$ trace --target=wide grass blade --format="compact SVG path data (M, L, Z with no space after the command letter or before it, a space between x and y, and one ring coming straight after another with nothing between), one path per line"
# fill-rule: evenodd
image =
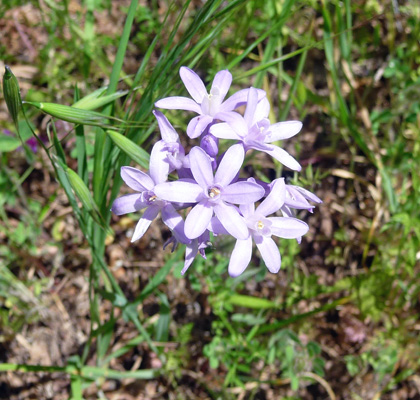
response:
M108 136L112 139L113 143L121 149L125 153L134 161L141 166L147 170L148 169L150 156L146 151L137 145L132 141L126 137L117 132L109 130L107 132Z
M116 127L110 124L111 120L119 122L122 126L125 122L119 119L107 116L97 112L54 103L26 102L24 104L32 105L45 113L54 117L68 122L76 124L96 126L105 129L124 129L124 126Z

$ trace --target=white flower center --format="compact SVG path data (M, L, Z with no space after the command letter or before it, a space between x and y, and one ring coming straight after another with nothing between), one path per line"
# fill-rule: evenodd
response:
M204 115L214 116L219 110L221 104L223 99L220 94L219 88L215 87L211 89L210 93L206 96L205 95L201 104L202 111Z
M267 218L261 215L255 215L255 213L253 217L252 215L247 221L248 228L254 231L258 234L264 236L271 236L271 230L272 222Z

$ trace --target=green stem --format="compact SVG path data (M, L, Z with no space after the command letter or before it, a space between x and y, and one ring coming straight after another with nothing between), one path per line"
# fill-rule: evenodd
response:
M119 371L106 368L89 366L85 366L79 369L73 365L69 365L64 367L54 366L46 366L4 363L0 365L0 372L9 371L23 372L25 373L32 372L63 373L88 379L95 379L101 377L111 379L124 379L128 378L143 379L152 379L158 377L161 373L161 371L156 369L150 369L131 371Z

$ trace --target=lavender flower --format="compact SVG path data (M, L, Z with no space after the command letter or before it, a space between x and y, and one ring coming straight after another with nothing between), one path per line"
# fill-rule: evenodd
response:
M202 80L195 72L186 67L180 67L180 77L184 84L192 99L184 97L175 96L162 99L156 102L155 106L159 108L185 110L196 112L199 116L192 119L188 125L187 130L187 135L191 138L196 138L200 136L208 126L215 120L220 120L224 121L229 114L240 105L245 104L248 93L248 89L241 90L233 95L223 102L223 101L229 90L232 80L232 76L228 70L219 71L214 78L210 92L208 93ZM259 91L259 97L264 96L263 91Z
M302 129L302 123L298 121L289 121L281 122L271 125L268 119L269 107L269 101L265 98L258 100L258 91L254 88L250 88L248 95L247 105L244 117L236 113L227 114L223 116L225 122L212 125L210 129L211 134L221 139L232 139L241 141L246 151L253 149L264 152L270 155L292 170L300 171L301 167L295 159L283 149L270 143L280 140L287 139L297 134Z
M262 203L255 209L255 204L240 205L240 210L245 219L249 232L249 236L244 240L238 239L231 255L228 270L229 274L234 277L239 276L246 268L251 260L252 252L252 240L254 240L269 271L273 273L277 273L281 266L281 255L275 242L271 237L272 235L284 238L298 238L305 234L308 230L308 225L302 221L294 218L280 217L266 217L280 209L283 204L286 196L284 178L274 180L274 184L270 193ZM217 220L212 220L211 228L216 234L225 233Z
M168 173L178 169L182 168L185 156L185 151L180 142L179 135L164 115L158 111L153 111L158 123L162 139L155 144L152 150L156 152L155 158L160 160L159 164L161 165L168 164Z
M161 213L163 222L170 228L177 240L182 243L190 243L189 239L185 237L184 230L184 222L181 216L175 209L171 203L159 199L154 192L154 188L156 184L164 181L168 178L162 172L162 168L158 168L154 162L153 157L151 157L150 170L151 176L141 171L131 167L121 167L121 176L125 183L138 193L125 195L116 199L113 204L111 209L116 215L121 215L146 209L142 217L138 222L131 240L133 242L141 238L147 230L152 222L157 216L160 211Z
M191 240L191 243L186 245L186 250L184 266L182 270L180 271L183 276L194 260L196 255L199 253L205 260L206 258L205 250L207 247L211 247L210 234L208 230L205 230L205 232L201 234L198 238Z
M314 206L310 205L309 200L318 204L322 203L322 200L317 197L316 195L305 189L301 187L293 185L286 185L286 193L285 206L290 207L296 209L304 209L312 213Z
M154 189L155 193L162 199L169 201L191 203L197 203L192 209L185 220L185 235L190 239L195 239L207 229L214 212L227 230L233 237L244 239L248 236L248 230L244 220L240 215L237 208L232 204L249 204L258 200L264 195L264 188L253 182L233 182L241 167L244 159L244 151L241 145L233 145L224 155L214 176L210 158L200 147L195 147L190 151L189 158L191 171L195 180L180 180L157 185Z

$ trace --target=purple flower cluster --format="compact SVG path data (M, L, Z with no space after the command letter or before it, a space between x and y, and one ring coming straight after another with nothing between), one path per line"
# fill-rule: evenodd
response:
M308 202L322 203L319 198L303 188L286 184L283 178L279 178L268 184L249 178L239 178L246 152L251 149L265 152L292 170L300 171L300 164L283 149L272 143L295 136L303 127L300 121L289 121L271 124L268 118L270 106L265 91L253 88L241 90L225 100L232 81L232 76L228 70L217 72L209 94L203 82L195 72L186 67L181 67L180 76L192 99L184 97L168 97L154 103L157 108L192 111L199 114L188 123L187 134L191 139L200 138L200 145L193 147L187 155L177 133L168 120L160 111L154 111L162 137L152 148L148 173L129 167L122 167L121 176L125 183L136 192L116 199L111 210L118 215L145 210L134 231L132 242L141 238L159 213L173 235L165 245L182 243L187 245L183 274L187 270L198 253L205 258L205 249L211 245L210 235L232 235L237 241L231 256L228 271L231 276L238 276L245 270L251 259L254 241L269 271L275 273L279 271L281 264L280 252L272 236L299 240L308 230L308 224L294 217L296 209L305 209L311 212L314 207ZM219 154L219 138L236 141L223 154ZM191 207L185 221L179 211ZM246 106L243 116L236 111L240 105ZM170 173L177 175L177 180L167 181ZM274 216L279 211L282 216Z

